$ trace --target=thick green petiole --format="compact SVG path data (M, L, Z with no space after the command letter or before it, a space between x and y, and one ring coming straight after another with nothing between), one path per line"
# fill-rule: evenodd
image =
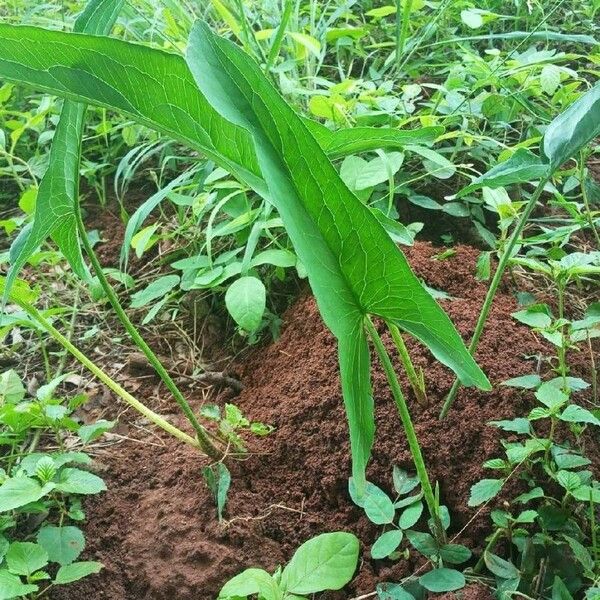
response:
M518 221L512 234L507 243L487 292L481 311L479 315L471 341L469 345L469 352L473 355L476 349L492 305L494 298L507 266L512 256L513 251L530 216L550 177L546 177L540 181L533 193ZM456 397L460 384L457 378L451 387L440 414L440 420L446 416Z
M199 441L180 430L161 416L150 409L140 402L125 390L107 374L78 349L48 321L30 304L12 296L10 300L17 304L48 333L51 337L68 351L83 365L105 385L126 402L156 425L179 440L196 448L201 449Z
M106 277L95 253L89 242L79 207L76 206L75 210L81 240L96 275L105 293L117 316L137 346L144 354L167 388L172 394L182 411L192 426L197 437L199 446L206 455L215 460L220 460L223 456L221 451L213 444L206 429L198 421L191 407L156 355L148 345L132 323L122 307L115 292Z
M391 335L398 351L405 369L410 383L417 400L423 406L427 406L428 402L426 392L424 378L422 370L417 373L412 362L411 358L400 331L396 325L388 324Z
M434 524L436 538L440 541L444 540L445 536L439 515L438 507L417 437L403 393L392 363L381 338L371 320L367 317L365 321L365 327L373 343L388 380L406 435L409 446L426 503Z

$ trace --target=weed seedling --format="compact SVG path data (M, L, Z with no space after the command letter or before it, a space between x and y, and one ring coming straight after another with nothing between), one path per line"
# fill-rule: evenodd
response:
M427 522L431 533L421 532L412 528L419 522L423 513L423 492L417 489L420 483L418 477L412 477L394 465L393 474L393 482L395 497L391 497L374 484L367 482L365 497L358 497L353 480L349 481L349 493L355 504L363 509L369 520L376 525L381 526L385 529L372 545L371 556L374 560L408 558L409 550L408 545L402 552L399 548L405 538L410 547L428 559L434 567L419 579L419 585L426 590L432 592L444 592L453 591L464 587L465 579L462 573L452 567L470 560L471 551L463 545L446 542L446 532L450 525L450 516L446 507L438 503L436 494L436 512L439 516L439 525L431 517ZM442 537L439 530L440 525L443 532Z
M251 568L244 571L226 583L218 596L219 600L232 600L257 595L259 600L298 599L305 599L317 593L328 590L338 590L344 587L351 579L357 566L359 549L358 539L352 533L336 532L319 535L302 544L296 551L287 566L277 569L273 575L261 569Z
M6 371L0 375L0 565L0 598L42 597L54 586L68 584L100 571L103 566L97 561L77 561L85 546L83 530L73 524L85 520L81 499L102 492L107 488L102 479L90 471L91 458L83 451L68 451L66 441L78 439L82 446L94 441L113 426L114 422L102 421L81 425L75 418L74 411L87 400L82 394L66 400L55 393L65 377L59 377L40 387L33 398L29 396L15 371ZM59 449L45 452L37 448L48 440Z

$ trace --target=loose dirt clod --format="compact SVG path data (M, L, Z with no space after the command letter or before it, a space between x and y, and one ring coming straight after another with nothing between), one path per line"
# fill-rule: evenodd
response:
M128 442L102 459L111 465L107 493L87 505L88 557L103 561L105 568L101 575L55 592L55 599L78 600L82 598L176 600L214 600L223 582L247 566L261 566L270 570L287 560L300 543L318 533L337 530L354 531L364 544L359 571L347 590L327 596L339 599L373 591L378 581L394 581L413 572L423 563L370 561L369 547L378 532L348 497L347 486L350 464L347 428L338 380L335 341L323 325L312 297L306 294L286 313L283 334L277 342L257 350L236 368L245 387L234 401L250 419L275 425L275 432L254 444L254 453L245 461L231 464L233 481L226 511L227 523L218 524L214 504L199 472L204 463L194 452L165 437L163 449ZM480 512L467 507L470 486L484 475L481 463L499 452L500 432L484 423L493 419L508 419L526 414L532 403L529 393L497 385L505 379L534 371L545 346L509 316L518 306L506 290L498 295L476 357L495 387L491 394L463 388L446 421L438 421L439 409L454 377L414 340L407 342L416 367L424 368L431 405L423 410L412 397L406 377L403 381L432 480L440 483L443 503L448 506L452 519L451 535L460 532L459 539L476 553L482 549L489 525L489 507ZM410 263L427 284L455 298L442 303L465 339L470 337L487 287L473 277L478 251L461 245L454 256L444 260L435 260L436 248L419 242L406 251ZM412 469L408 447L382 372L377 367L373 373L378 430L368 477L390 492L392 465ZM481 589L464 589L462 598L483 598Z

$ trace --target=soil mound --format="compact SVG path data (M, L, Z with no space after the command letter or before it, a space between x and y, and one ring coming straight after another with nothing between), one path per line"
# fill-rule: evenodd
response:
M335 341L322 324L313 298L307 293L285 314L283 334L277 342L255 350L237 368L245 389L234 401L250 419L275 425L275 432L253 444L254 453L247 460L230 465L233 478L224 524L217 523L214 504L201 477L202 459L181 445L160 435L160 446L155 435L136 441L109 450L100 460L105 465L108 493L87 503L87 555L106 564L99 576L56 592L54 598L214 600L223 582L244 568L257 565L271 570L288 560L299 544L312 536L326 531L345 530L357 533L363 545L359 570L347 590L326 597L340 599L374 591L377 580L396 580L413 572L421 563L370 560L369 548L379 532L349 498L346 485L350 467L348 436L338 378ZM485 474L480 464L500 452L500 433L485 422L526 414L531 404L530 394L497 385L503 380L534 371L545 348L528 330L509 317L518 305L505 289L496 299L477 357L495 387L491 394L463 388L446 420L438 421L440 405L452 382L452 373L437 363L426 349L410 339L408 345L416 366L424 369L431 405L424 410L414 401L406 379L402 380L431 477L440 484L442 497L452 516L452 534L466 528L458 537L475 552L481 549L488 529L488 509L479 513L466 505L470 486ZM473 277L478 250L459 246L453 256L439 261L435 247L419 242L406 251L411 265L427 284L452 296L442 303L465 339L470 337L487 287ZM376 441L368 474L369 479L390 492L392 465L414 470L402 428L383 374L374 358L374 383L377 423Z

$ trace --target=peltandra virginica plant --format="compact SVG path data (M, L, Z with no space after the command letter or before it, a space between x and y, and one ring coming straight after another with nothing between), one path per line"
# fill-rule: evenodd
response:
M306 269L324 321L337 338L342 387L350 429L354 477L358 495L364 494L366 466L375 434L368 340L370 336L384 368L408 438L427 506L433 518L439 520L436 501L402 391L388 355L371 317L379 317L393 330L399 328L422 340L437 358L456 372L462 383L490 390L489 382L474 361L446 314L418 281L404 257L372 212L346 187L328 158L348 152L404 144L411 133L371 129L333 132L302 120L277 92L256 63L237 46L212 34L206 25L198 22L191 32L186 59L158 50L105 37L72 34L29 27L0 25L0 77L28 84L75 101L92 103L120 110L142 123L180 139L206 155L276 206L298 255ZM26 240L30 247L51 233L72 260L78 260L79 249L72 216L78 214L76 195L40 237ZM86 246L83 224L76 218L80 240ZM94 267L93 252L88 252Z

